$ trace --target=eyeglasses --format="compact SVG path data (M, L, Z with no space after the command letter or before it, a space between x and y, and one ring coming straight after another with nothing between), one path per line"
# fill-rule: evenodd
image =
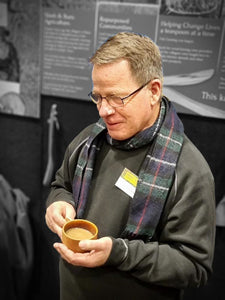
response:
M126 103L127 102L123 101L132 96L138 92L146 86L151 80L149 80L149 81L134 91L128 95L122 98L118 96L114 95L110 95L110 96L103 97L99 94L93 94L91 91L88 95L93 102L97 105L101 105L103 99L105 99L107 101L109 105L116 108L117 107L121 107L125 105Z

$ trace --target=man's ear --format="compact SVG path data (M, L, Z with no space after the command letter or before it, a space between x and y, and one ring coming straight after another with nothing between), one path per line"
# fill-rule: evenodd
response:
M161 97L162 85L161 81L158 79L153 79L149 84L149 90L150 90L152 95L151 100L151 104L154 105L158 102Z

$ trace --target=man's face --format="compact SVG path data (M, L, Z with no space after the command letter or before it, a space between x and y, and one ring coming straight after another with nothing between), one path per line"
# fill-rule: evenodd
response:
M159 110L159 101L155 101L159 99L159 92L156 97L156 88L152 89L152 85L151 81L148 85L132 96L124 101L128 102L124 106L115 108L109 105L105 98L103 99L101 105L97 105L100 117L102 117L107 127L109 135L114 139L121 140L127 139L133 136L137 133L151 126L157 118ZM93 93L101 95L103 97L114 95L124 97L131 93L135 90L140 87L136 82L131 73L128 62L125 60L121 60L118 62L97 66L99 65L94 65L92 73L93 89ZM157 83L157 91L161 85Z

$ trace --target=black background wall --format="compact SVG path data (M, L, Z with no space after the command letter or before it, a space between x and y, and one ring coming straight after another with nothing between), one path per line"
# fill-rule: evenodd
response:
M48 119L51 106L53 103L57 103L58 118L60 126L59 130L55 131L54 154L55 170L59 167L66 147L73 137L87 125L98 120L98 115L95 106L91 103L84 101L42 96L41 103L41 115L40 119L27 118L18 117L4 114L0 114L0 172L13 187L20 188L31 200L29 210L34 239L34 261L33 274L29 294L29 299L37 300L42 299L59 299L58 272L58 256L52 246L53 242L58 238L47 229L44 221L45 207L45 201L50 188L42 186L43 177L47 160ZM180 117L184 124L186 133L203 154L208 162L214 175L216 184L216 199L218 203L225 191L224 179L225 177L225 120L208 118L181 114ZM188 291L185 298L188 299L211 299L220 293L224 294L225 290L224 284L225 276L225 231L221 228L217 228L217 235L215 256L214 263L214 274L210 279L206 287Z

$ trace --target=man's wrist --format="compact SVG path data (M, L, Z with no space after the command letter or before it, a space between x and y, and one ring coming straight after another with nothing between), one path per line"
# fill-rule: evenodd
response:
M112 241L112 249L108 259L107 260L105 264L107 266L117 266L121 264L126 258L128 254L128 247L124 239L118 238L116 239L111 237Z

